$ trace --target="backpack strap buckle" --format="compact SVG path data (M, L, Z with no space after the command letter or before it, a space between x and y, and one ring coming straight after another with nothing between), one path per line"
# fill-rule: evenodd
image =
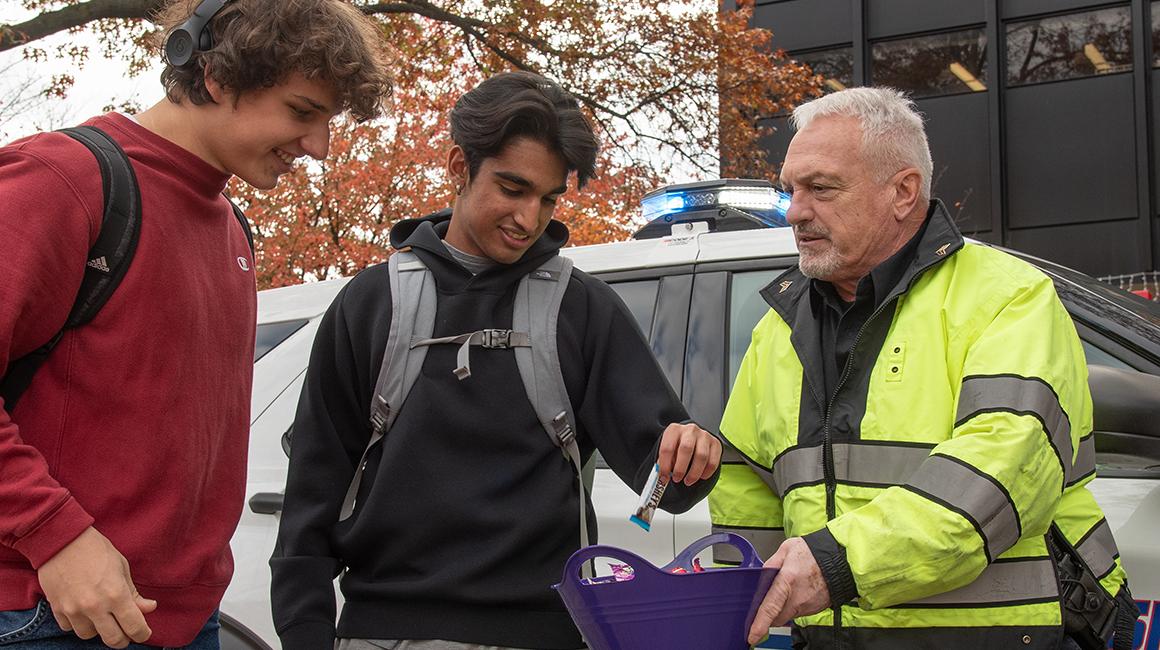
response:
M564 450L566 457L568 448L575 440L575 432L567 420L567 413L562 411L552 420L552 424L558 445ZM579 465L577 469L579 472Z
M386 427L389 418L392 414L389 405L382 395L376 393L372 405L372 414L370 419L373 433L381 435Z
M512 330L508 329L485 329L479 331L480 337L480 345L485 348L492 349L503 348L505 349L511 347Z

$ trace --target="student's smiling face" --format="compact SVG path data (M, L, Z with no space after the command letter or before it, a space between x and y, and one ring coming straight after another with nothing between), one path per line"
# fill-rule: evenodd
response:
M215 102L213 109L213 126L204 144L211 164L240 178L255 188L268 189L275 187L280 176L293 170L295 159L305 155L322 161L328 153L331 120L338 112L338 97L333 85L325 81L308 79L295 71L283 82L271 87L248 91L238 95L207 78L207 86Z
M498 155L484 159L473 178L463 151L457 146L453 147L448 158L448 174L456 185L462 184L462 190L455 203L446 241L457 249L473 255L484 256L503 264L514 264L543 233L551 219L558 198L566 189L567 167L562 157L542 142L524 137L517 137L508 142Z

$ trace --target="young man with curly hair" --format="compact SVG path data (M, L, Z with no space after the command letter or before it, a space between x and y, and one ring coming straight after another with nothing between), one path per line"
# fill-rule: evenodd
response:
M141 222L135 254L119 286L90 324L65 331L14 407L0 398L0 646L27 649L113 647L218 648L217 608L233 571L229 543L243 506L256 305L252 254L243 228L222 192L233 175L258 188L270 188L305 155L321 160L327 155L331 119L344 111L361 120L376 117L391 86L375 24L342 0L231 0L213 14L189 60L178 66L171 56L162 75L167 98L135 116L111 112L85 122L109 135L128 156L139 188ZM61 133L40 133L0 149L0 375L60 332L81 288L90 250L102 227L103 183L95 158L82 144ZM214 1L178 0L159 12L157 23L169 35Z

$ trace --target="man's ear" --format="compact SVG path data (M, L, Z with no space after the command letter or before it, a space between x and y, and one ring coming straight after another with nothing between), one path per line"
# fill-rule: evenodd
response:
M449 150L446 165L446 169L449 181L456 187L460 187L467 183L469 172L469 166L467 162L465 153L459 145L455 145Z
M214 103L219 104L224 104L228 94L229 94L225 87L215 79L211 73L209 66L205 66L203 72L203 82L207 91Z
M922 183L921 175L916 168L909 168L898 172L894 179L895 196L892 203L894 210L895 220L902 221L912 214L920 200Z

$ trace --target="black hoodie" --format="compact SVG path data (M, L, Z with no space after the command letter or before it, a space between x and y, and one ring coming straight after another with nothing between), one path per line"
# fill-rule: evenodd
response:
M339 638L434 639L523 648L574 649L584 644L551 585L559 581L566 558L578 547L578 483L568 461L546 435L527 396L511 350L471 348L472 376L461 382L453 375L457 345L429 347L421 372L391 430L370 456L354 516L338 523L339 507L369 437L369 404L384 352L392 312L386 263L362 271L339 294L320 324L296 417L284 509L272 567L272 603L276 627L285 649L331 649L335 634L332 580L345 566L341 587L346 601L337 629ZM670 422L688 422L687 412L667 382L628 309L606 284L576 269L564 296L558 326L559 359L576 418L581 455L587 459L597 447L617 475L639 493L655 460L661 432ZM395 248L410 247L429 266L437 282L438 306L433 337L456 335L485 328L511 328L514 293L521 278L554 254L567 241L567 228L555 220L517 263L492 267L474 277L455 262L441 242L450 217L436 215L397 223L390 235ZM716 480L669 486L661 506L672 512L684 512L708 493ZM595 517L589 504L589 529L595 532Z

